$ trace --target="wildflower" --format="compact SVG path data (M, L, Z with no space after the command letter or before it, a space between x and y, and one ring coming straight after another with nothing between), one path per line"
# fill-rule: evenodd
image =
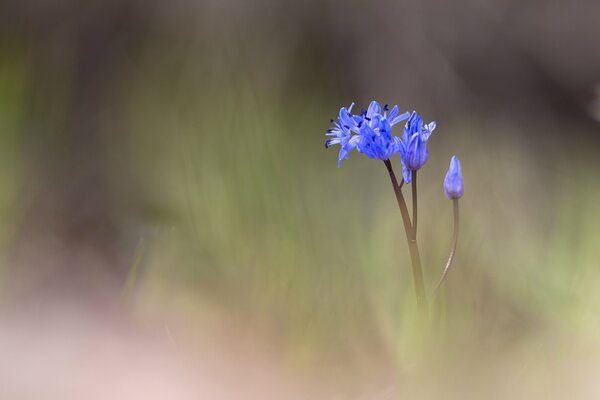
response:
M325 148L335 144L340 144L340 151L338 155L338 168L342 159L347 158L350 152L355 148L362 153L373 159L387 160L401 150L402 144L401 139L391 134L392 126L404 120L410 115L406 113L400 114L397 104L390 112L387 105L382 108L378 102L372 101L367 110L363 110L360 115L354 115L350 113L354 103L348 108L342 107L337 121L333 121L334 127L328 130L327 136L334 136L325 142Z
M423 124L423 120L417 113L413 111L404 128L402 140L402 147L400 151L401 160L403 165L403 171L404 179L408 184L411 180L410 171L415 171L421 168L427 162L428 156L427 142L436 126L435 120L428 124Z
M460 163L459 159L454 155L451 160L449 168L444 181L444 191L446 196L450 199L457 199L463 196L464 192L463 182L462 177Z
M351 114L354 102L347 108L342 106L337 120L331 120L333 127L328 130L326 135L330 136L325 143L326 148L339 143L338 167L353 149L373 159L383 160L389 175L400 211L410 253L417 303L423 313L427 313L427 300L417 240L418 211L416 172L427 162L428 156L427 141L436 127L435 121L425 125L422 118L415 112L400 114L398 106L394 106L391 111L386 104L383 108L377 101L372 101L367 110L361 110L360 116ZM463 196L464 191L460 163L457 157L453 155L444 182L444 191L446 196L453 200L454 218L454 228L453 243L449 257L435 290L438 292L452 264L458 241L459 204L458 199ZM403 185L399 184L390 159L395 154L399 154L403 170L404 182L409 183L415 178L412 185L412 221L402 189ZM392 134L392 126L407 119L401 138Z
M325 147L328 148L335 144L340 144L340 150L338 156L338 168L341 164L341 159L348 159L350 151L356 147L360 138L358 135L359 131L358 130L359 123L362 124L362 118L353 116L350 112L355 103L353 103L347 108L343 107L340 109L339 116L337 121L332 120L334 127L327 130L326 136L334 136L326 140Z

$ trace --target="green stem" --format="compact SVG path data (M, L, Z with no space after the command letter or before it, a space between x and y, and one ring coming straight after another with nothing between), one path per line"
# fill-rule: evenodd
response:
M440 287L444 281L451 266L456 252L459 230L459 210L458 199L453 199L454 228L453 237L453 242L451 250L447 262L440 279L435 289L436 296L439 291Z
M407 239L412 266L412 271L415 288L417 303L419 307L423 312L427 312L427 302L423 279L423 275L417 241L414 235L406 202L401 190L401 185L399 185L391 164L390 160L384 160L384 164L385 164L389 174L397 201L401 214Z
M413 235L413 239L416 240L417 236L417 217L418 213L417 208L417 171L413 169L412 174L412 180L411 184L412 194L412 210L413 214L412 225L413 229L412 231Z

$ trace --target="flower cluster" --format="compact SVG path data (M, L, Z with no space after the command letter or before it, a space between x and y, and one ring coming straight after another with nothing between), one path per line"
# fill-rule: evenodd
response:
M411 257L412 269L417 303L423 312L427 313L426 293L417 241L417 202L417 171L426 164L428 157L427 143L436 126L435 121L425 124L422 118L414 111L401 113L397 105L390 110L387 105L382 107L377 101L372 101L367 110L362 110L358 115L352 114L353 102L348 108L342 107L336 120L331 120L333 127L327 130L325 148L339 143L338 168L341 164L341 159L349 159L349 154L353 149L373 159L383 160L391 181L402 218ZM444 280L452 263L456 249L458 238L459 207L458 200L464 193L460 161L454 155L444 181L444 194L453 201L454 223L454 239L448 260L436 287L436 292ZM390 158L398 153L402 166L404 182L411 183L412 214L411 218L402 190L403 184L399 184ZM393 126L406 120L401 138L392 134Z
M331 136L325 143L325 148L339 143L338 168L342 159L347 159L353 149L374 159L387 160L397 153L402 160L404 180L410 182L410 171L415 171L421 168L426 162L428 157L427 142L436 125L434 121L425 125L422 118L415 112L411 114L407 112L401 113L397 105L390 110L387 105L382 107L377 101L372 101L367 110L362 110L359 116L351 113L354 103L347 108L342 106L337 121L332 120L334 126L327 131L327 136ZM407 119L401 138L392 134L393 126Z

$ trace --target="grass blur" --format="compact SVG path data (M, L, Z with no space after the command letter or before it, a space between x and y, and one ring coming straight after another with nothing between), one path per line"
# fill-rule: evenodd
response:
M4 56L0 68L0 179L2 190L0 190L0 239L0 247L4 248L15 222L15 208L19 181L18 172L20 167L19 148L19 129L22 116L26 82L26 67L23 55L14 49L0 48Z
M452 204L443 196L442 183L451 156L456 153L461 159L466 189L461 202L461 224L457 255L444 289L439 320L432 331L424 328L417 313L410 269L410 260L399 213L383 164L354 153L337 168L337 149L324 150L324 131L341 106L356 100L363 107L370 98L346 98L331 86L324 71L311 71L304 80L287 82L282 70L265 68L258 60L270 54L238 54L226 46L193 43L173 50L165 62L155 62L165 47L144 47L132 80L125 82L125 135L108 136L109 170L120 225L132 236L133 250L126 254L130 269L123 291L139 321L162 321L179 335L192 337L208 326L218 325L237 335L262 338L296 372L341 378L347 373L396 375L406 392L425 398L447 394L451 399L467 392L476 398L490 392L517 398L546 395L573 385L587 393L586 376L594 376L600 367L600 291L596 288L600 279L600 182L594 149L578 142L549 147L547 154L516 139L530 132L507 118L474 112L462 118L436 117L433 105L421 112L426 120L437 119L438 127L430 141L430 161L419 173L419 242L429 295L441 273L451 244ZM3 259L9 259L12 236L18 227L24 147L20 135L27 106L27 56L4 47L0 61L0 243ZM545 129L548 125L534 124L532 129ZM394 104L397 99L379 99Z
M431 344L419 329L406 244L399 214L383 165L355 154L337 170L335 150L324 150L322 133L340 105L351 101L296 87L284 93L264 89L261 71L236 72L225 69L200 77L193 68L162 76L150 69L142 74L134 95L131 125L134 133L129 154L154 203L148 206L148 216L158 221L146 261L146 275L141 290L143 299L155 295L198 316L218 310L236 323L252 325L277 343L292 363L311 367L324 361L345 360L358 369L369 358L389 357L400 365L411 365L421 359ZM496 126L473 118L464 126L437 121L439 128L432 140L430 161L420 174L420 244L429 292L433 287L446 260L451 238L451 204L443 195L441 186L450 155L456 153L463 159L466 193L461 202L461 230L458 255L445 290L444 316L439 335L455 349L465 346L476 355L480 346L491 352L539 353L540 348L580 344L596 348L597 314L600 303L597 294L599 217L597 166L583 157L574 168L559 157L548 170L512 138L523 134L518 127ZM482 135L480 129L496 131Z

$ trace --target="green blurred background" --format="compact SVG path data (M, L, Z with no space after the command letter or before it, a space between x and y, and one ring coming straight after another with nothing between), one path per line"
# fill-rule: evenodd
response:
M348 376L411 376L406 391L429 384L432 391L485 393L513 381L527 393L549 394L555 377L600 350L600 159L598 88L600 77L598 3L572 4L455 1L343 2L338 0L286 2L263 1L65 1L52 2L0 2L0 228L3 300L8 309L42 298L65 298L84 307L123 307L140 321L164 320L183 325L190 335L216 324L237 335L261 338L294 370L343 379ZM337 151L324 149L324 133L341 106L354 102L364 108L372 98L418 112L439 126L429 142L430 160L420 173L419 238L428 292L439 277L451 244L452 208L441 187L451 155L461 158L466 189L461 204L461 233L456 261L443 294L441 317L433 329L424 328L417 314L408 253L400 217L383 164L355 153L337 169Z

